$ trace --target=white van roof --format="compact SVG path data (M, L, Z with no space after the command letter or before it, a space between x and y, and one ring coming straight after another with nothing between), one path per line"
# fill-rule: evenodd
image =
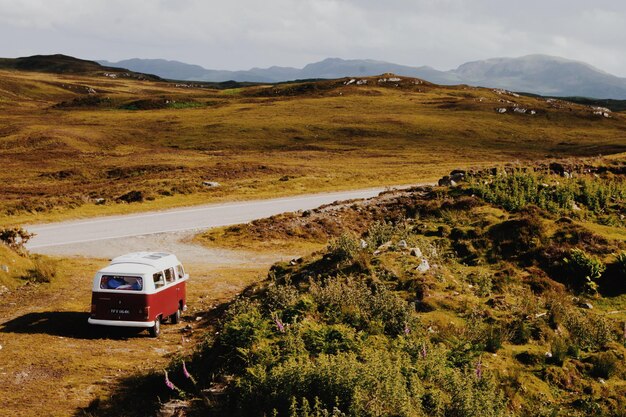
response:
M121 264L136 264L149 266L157 270L163 270L178 265L180 263L176 256L172 254L163 252L136 252L123 255L115 258L110 261L110 266Z

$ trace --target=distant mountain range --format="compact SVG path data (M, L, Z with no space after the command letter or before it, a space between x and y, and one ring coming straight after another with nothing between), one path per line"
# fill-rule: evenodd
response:
M413 67L375 60L345 60L337 58L331 58L307 65L302 68L282 67L256 68L240 71L214 70L180 62L157 59L130 59L117 62L96 61L110 67L122 67L136 72L154 74L162 78L186 81L197 81L218 82L229 81L269 83L306 79L370 76L389 72L399 75L421 78L434 83L447 85L462 84L498 88L550 96L572 96L619 99L626 99L626 79L609 74L585 63L546 55L530 55L517 58L496 58L465 63L453 70L441 71L428 66Z

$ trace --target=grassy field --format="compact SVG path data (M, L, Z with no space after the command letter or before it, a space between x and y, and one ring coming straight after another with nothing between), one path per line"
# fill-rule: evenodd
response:
M456 167L483 166L497 162L608 154L626 150L626 116L614 112L610 118L594 115L590 107L508 94L492 90L467 87L440 87L409 79L391 83L368 77L366 85L344 85L344 80L220 90L187 87L169 83L105 77L0 71L0 199L0 221L2 225L109 214L230 200L258 198L341 189L422 182L435 179ZM213 189L203 185L203 181L217 181L222 185ZM514 112L515 106L529 110L526 114ZM496 108L508 108L503 115Z

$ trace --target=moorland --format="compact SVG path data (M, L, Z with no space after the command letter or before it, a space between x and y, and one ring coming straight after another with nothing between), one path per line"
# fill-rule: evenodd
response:
M626 318L624 203L626 116L618 111L506 91L465 86L439 86L417 79L392 75L264 85L181 83L88 65L80 71L67 71L65 58L51 66L18 68L0 62L0 224L5 237L19 224L235 200L364 187L432 182L456 169L441 185L389 192L371 200L344 202L310 211L287 214L203 233L194 238L201 245L274 254L302 253L291 261L216 269L209 260L191 267L190 308L181 325L168 327L157 343L136 334L96 334L85 325L90 289L82 286L105 259L53 258L29 254L20 243L0 246L0 337L3 361L0 365L4 410L14 415L142 416L160 411L193 415L244 415L339 416L346 415L525 416L623 416L626 403L624 325Z
M0 199L0 224L11 224L179 206L212 201L265 197L362 187L404 184L432 181L456 167L481 166L502 162L613 154L625 150L626 118L619 112L606 113L595 107L489 89L464 86L438 86L419 79L391 76L318 81L225 88L219 85L167 82L96 67L81 72L36 72L6 68L0 71ZM53 71L61 65L56 63L43 69Z

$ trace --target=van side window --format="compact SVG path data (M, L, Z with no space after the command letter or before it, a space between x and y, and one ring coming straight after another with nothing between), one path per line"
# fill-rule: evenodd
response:
M153 279L155 287L155 288L159 288L164 286L165 285L165 281L163 272L160 272L153 274Z
M171 283L175 281L175 275L174 270L173 268L169 268L164 271L165 273L165 278L167 283Z
M178 279L180 279L184 278L184 270L182 265L180 264L176 267Z

